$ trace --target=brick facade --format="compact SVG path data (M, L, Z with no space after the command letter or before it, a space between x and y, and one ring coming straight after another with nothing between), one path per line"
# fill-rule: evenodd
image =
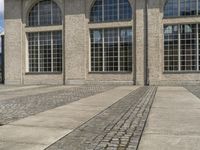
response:
M193 21L198 22L200 21L200 17L194 17L170 19L163 19L163 9L165 2L164 0L149 0L148 5L148 14L146 18L145 13L145 0L129 0L133 11L133 17L131 21L114 22L104 23L97 23L93 24L89 22L90 10L95 0L53 0L58 4L62 11L63 15L63 25L57 26L51 26L47 28L40 27L34 28L26 26L27 22L27 15L31 8L38 0L6 0L5 3L5 84L72 84L95 83L106 83L129 84L145 85L145 71L148 70L148 80L150 85L172 85L195 84L200 84L200 75L198 72L194 73L180 73L168 74L164 73L164 65L163 60L164 56L163 35L163 24L184 23ZM133 71L130 73L90 73L89 70L90 62L89 64L90 40L89 33L90 29L101 28L107 28L109 27L132 27L133 31ZM25 33L36 31L44 31L44 30L48 31L59 30L63 30L63 72L60 74L33 74L27 73L27 34ZM147 58L148 62L148 69L146 69L145 57L145 49L148 45L148 54ZM145 42L146 36L148 36L148 43ZM145 27L148 27L147 35ZM148 26L144 26L146 22Z

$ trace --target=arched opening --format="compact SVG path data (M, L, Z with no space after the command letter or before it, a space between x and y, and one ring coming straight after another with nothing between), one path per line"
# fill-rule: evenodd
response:
M107 22L118 21L131 20L132 18L132 9L130 4L128 0L96 0L93 5L91 9L90 16L90 22Z
M199 15L200 13L200 1L198 0L167 0L164 7L164 17L169 17L186 16L190 16Z
M28 26L40 26L57 25L61 25L62 23L62 15L61 10L57 4L52 0L41 0L32 7L28 15Z

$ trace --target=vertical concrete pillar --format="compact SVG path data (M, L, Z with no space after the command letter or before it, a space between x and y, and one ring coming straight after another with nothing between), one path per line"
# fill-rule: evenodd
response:
M5 0L5 84L21 84L22 80L22 69L21 71L22 65L22 40L22 23L21 19L22 15L21 0Z
M157 82L159 81L160 75L161 73L162 75L163 65L162 61L164 57L161 53L162 48L160 47L162 42L162 16L160 12L160 8L162 1L155 0L151 0L149 1L148 10L148 19L149 17L148 26L148 35L149 37L148 42L148 46L149 54L148 52L149 68L149 80L151 85L153 85Z
M86 54L85 50L86 38L86 33L85 12L85 1L83 0L66 0L65 3L65 56L66 76L66 83L74 84L79 83L77 84L81 83L85 80L86 62Z
M144 48L145 40L145 28L144 30L145 22L145 15L144 17L145 10L144 12L145 6L145 0L136 0L136 84L139 85L144 85L144 75L145 71L144 60Z

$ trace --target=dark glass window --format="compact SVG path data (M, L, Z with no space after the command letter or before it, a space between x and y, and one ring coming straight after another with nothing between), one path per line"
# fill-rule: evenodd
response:
M178 61L178 26L176 25L167 25L165 26L164 27L164 63L165 71L178 71L179 62Z
M29 56L29 72L61 72L62 70L62 32L60 31L55 31L51 32L42 32L28 33L28 38Z
M164 8L164 16L167 16L165 17L170 16L178 16L178 8L179 10L178 5L178 0L167 0L167 1Z
M127 20L131 20L132 18L132 10L130 4L128 0L96 0L91 10L90 19L91 22L103 22L116 21Z
M165 17L169 17L186 16L191 16L198 15L200 10L200 0L167 0L167 1L164 8L164 15ZM199 5L197 8L197 4Z
M200 31L199 29L200 25L196 24L183 24L181 25L165 25L164 28L164 70L167 71L199 71L200 69L200 57L199 52L200 52L199 48L199 44L200 40L196 37L199 37Z
M182 71L188 70L187 71L197 70L197 39L196 24L188 24L186 25L180 25L180 61L181 65L180 66Z
M41 26L54 25L58 25L62 24L62 18L61 11L57 4L51 0L43 0L34 5L29 14L28 23L29 26Z
M108 29L99 29L91 30L91 71L94 72L123 72L132 71L132 29L130 28L110 28Z

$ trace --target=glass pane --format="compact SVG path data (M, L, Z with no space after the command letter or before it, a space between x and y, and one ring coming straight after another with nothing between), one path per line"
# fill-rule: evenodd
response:
M53 32L42 32L32 33L28 33L28 38L29 56L29 72L61 72L62 70L62 32L60 31L55 31Z
M164 28L164 70L167 71L178 71L179 62L178 61L178 25L165 25Z
M99 72L103 71L108 72L123 72L132 71L132 29L130 28L111 28L107 29L99 29L91 30L90 34L91 38L91 71L96 72L94 71Z
M197 6L196 8L197 4L197 0L180 0L180 15L183 16L189 16L196 15L197 10L196 12L196 10Z
M132 19L132 10L130 4L128 0L96 0L91 10L90 19L91 22L100 22L107 21L105 22L113 21L130 20Z
M132 29L130 28L122 28L124 29L120 29L120 71L132 71Z
M187 24L185 25L181 25L180 38L181 36L180 43L180 51L181 57L180 55L181 70L184 71L190 71L197 70L197 49L196 28L196 24Z
M61 11L57 4L51 0L43 0L39 2L31 9L31 10L29 14L29 26L42 26L53 25L57 25L62 24L62 18Z
M91 33L91 71L96 72L97 72L103 71L103 44L102 31L101 29L99 30L92 30Z
M172 16L178 16L178 0L167 0L167 1L164 8L164 15L165 17Z

